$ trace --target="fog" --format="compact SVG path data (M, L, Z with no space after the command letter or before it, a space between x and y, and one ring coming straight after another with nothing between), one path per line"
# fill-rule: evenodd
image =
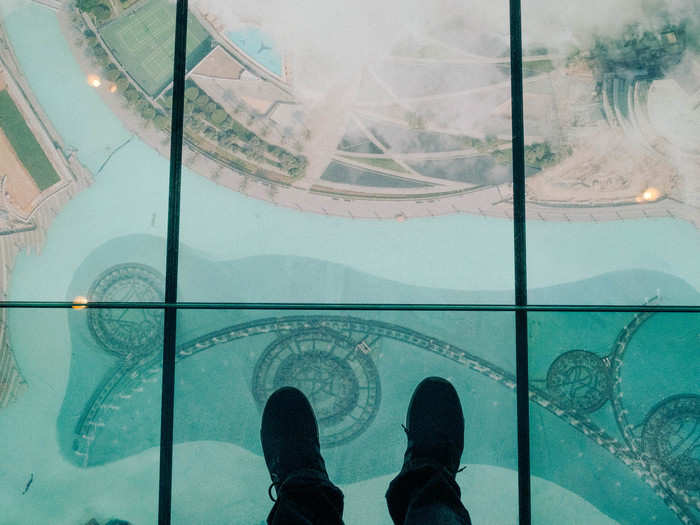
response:
M276 0L261 2L250 0L193 0L190 5L215 15L223 23L232 27L245 23L260 23L280 48L291 60L301 84L311 86L311 82L304 83L304 77L312 78L314 87L320 90L330 89L338 83L351 81L367 69L375 66L388 56L398 42L410 36L422 37L436 31L449 22L462 19L466 20L465 28L475 30L480 27L506 34L507 29L506 10L489 7L487 2L479 1L481 8L475 11L463 2L452 0L427 1L423 0L344 1L338 0L299 0L295 2Z
M557 49L564 49L569 46L573 46L585 48L591 45L595 36L614 37L620 35L627 25L638 25L640 30L657 30L670 23L678 24L684 21L696 21L700 15L700 3L696 0L589 0L585 2L554 2L550 0L525 0L523 4L523 26L524 40L540 42Z
M364 119L381 118L407 121L409 114L433 131L463 134L484 139L488 135L508 139L510 124L508 58L509 35L508 5L507 1L477 0L467 2L456 0L308 0L190 0L190 7L213 15L222 25L233 29L248 24L260 25L289 63L295 94L312 116L306 122L313 136L329 132L322 124L328 114L336 122L350 122L348 115L360 109ZM545 48L557 68L563 66L565 58L572 51L589 49L598 37L614 38L633 26L637 32L648 30L656 31L670 24L686 24L688 32L700 33L700 0L590 0L586 2L556 2L552 0L523 0L523 43L526 56L537 48ZM408 42L419 46L429 46L437 64L403 64L389 58ZM672 158L688 188L697 167L680 156ZM397 127L396 133L386 129L384 138L400 151L413 139ZM530 118L546 121L545 110L554 103L545 101L538 106L525 106ZM665 122L661 114L656 121L662 132L682 127L676 117ZM566 123L547 122L541 134L546 141ZM25 5L30 0L0 0L5 16L15 7ZM698 64L697 51L689 50L680 66ZM449 61L475 58L471 65ZM697 90L697 74L688 83ZM694 120L683 125L693 131ZM532 92L532 85L526 83L525 92ZM429 99L435 93L445 97Z
M260 24L287 58L294 76L293 80L298 96L323 99L340 87L350 85L368 72L383 87L374 90L378 98L397 97L397 93L409 91L418 94L434 85L437 77L445 78L450 72L448 67L439 73L416 67L408 74L382 64L400 42L410 38L417 42L441 45L446 56L475 55L491 57L508 56L508 3L483 0L468 2L453 0L299 0L293 3L286 0L190 0L190 5L213 15L225 26L234 28L247 23ZM631 24L650 29L660 28L668 23L700 19L700 3L696 0L591 0L587 2L555 2L551 0L528 0L523 3L523 39L526 52L535 47L546 47L551 55L564 57L574 48L585 49L591 46L596 36L614 37ZM442 103L427 109L415 103L396 101L406 111L415 111L428 118L436 118L443 127L470 130L483 125L474 117L485 110L479 97L468 97ZM474 72L473 76L485 83L489 77L498 80L504 68L491 65ZM354 96L343 96L344 102L353 103L360 97L367 103L367 91ZM499 133L497 126L488 132Z
M439 37L444 25L462 25L463 42L468 44L474 32L508 34L508 3L479 0L468 2L453 0L301 0L292 3L287 0L190 0L190 5L214 14L224 23L233 26L243 23L261 23L281 48L302 62L311 61L331 77L350 75L384 58L401 37L408 35ZM550 0L523 0L523 34L525 46L535 43L562 50L569 46L586 47L592 43L594 35L616 36L629 24L639 24L641 28L656 29L668 23L697 20L700 16L700 3L696 0L592 0L585 2L557 2Z

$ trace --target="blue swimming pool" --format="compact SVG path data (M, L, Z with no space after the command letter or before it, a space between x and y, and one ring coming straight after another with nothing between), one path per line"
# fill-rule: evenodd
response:
M249 26L243 28L226 32L226 36L252 59L266 69L278 76L282 76L282 56L276 48L275 44L272 38L263 32L259 27Z

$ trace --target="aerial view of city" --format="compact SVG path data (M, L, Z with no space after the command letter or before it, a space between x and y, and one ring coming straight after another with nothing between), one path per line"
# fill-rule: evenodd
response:
M513 147L510 38L507 3L399 0L381 2L190 0L186 52L179 300L215 302L330 302L508 304L513 302ZM85 309L89 301L164 301L169 157L174 84L175 2L168 0L4 0L0 7L0 296L7 301L73 301L72 310L0 309L0 439L7 445L0 474L0 508L10 509L6 523L102 524L118 518L135 524L156 522L163 315L158 309ZM469 467L458 480L475 523L517 523L516 384L512 312L310 312L220 310L183 312L178 324L173 511L177 523L263 523L267 512L267 478L259 442L259 417L266 398L278 387L292 383L308 393L316 410L329 469L346 494L347 521L389 522L382 493L402 453L400 419L412 387L425 375L449 376L469 406L474 429L462 462ZM523 92L529 296L532 304L698 305L700 295L700 5L694 0L619 0L569 7L540 0L523 3ZM700 317L696 314L538 312L529 316L533 508L536 523L632 523L700 524Z

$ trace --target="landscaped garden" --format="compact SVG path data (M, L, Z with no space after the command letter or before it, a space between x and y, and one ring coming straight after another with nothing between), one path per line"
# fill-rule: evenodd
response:
M59 176L32 132L27 125L22 115L7 91L0 91L0 125L21 162L35 181L40 191L45 190L60 180Z
M89 54L101 69L104 80L108 82L110 91L120 93L130 109L161 130L167 130L170 125L169 115L172 104L172 89L168 87L172 82L174 25L175 19L174 6L163 0L149 0L98 28L99 36L91 28L83 31ZM248 107L240 100L230 111L237 119L192 81L188 79L185 103L185 140L190 147L222 164L241 172L277 182L286 182L303 174L307 163L306 158L264 139L265 129L258 134L240 122L245 116L252 117ZM188 69L194 67L212 48L212 38L193 15L188 25ZM95 17L94 8L83 12Z

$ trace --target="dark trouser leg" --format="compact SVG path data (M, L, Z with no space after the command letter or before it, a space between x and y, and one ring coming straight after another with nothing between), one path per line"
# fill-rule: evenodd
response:
M291 477L280 486L278 492L278 497L267 519L268 525L343 525L342 516L344 503L342 491L334 485L330 481L313 476L309 477L302 475Z
M453 478L444 467L438 465L424 464L424 465L402 471L390 484L386 496L389 512L395 525L471 525L469 514L461 501L461 493L459 487Z

